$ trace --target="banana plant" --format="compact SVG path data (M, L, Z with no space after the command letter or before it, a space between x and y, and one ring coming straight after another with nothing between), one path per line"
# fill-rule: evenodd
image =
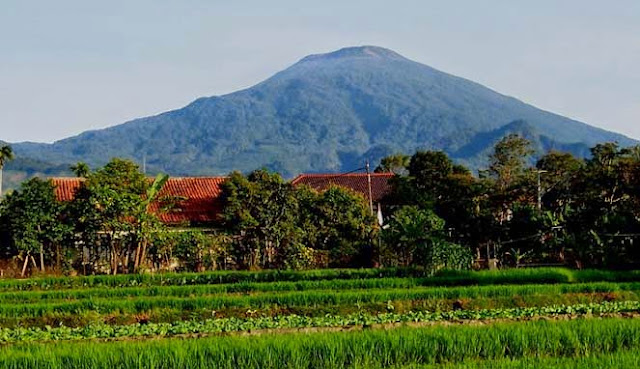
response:
M158 222L157 217L151 211L152 204L157 200L162 189L170 177L165 174L159 173L156 177L152 184L147 189L145 198L140 203L137 213L138 232L137 237L137 245L134 260L134 271L138 271L140 266L146 258L147 247L149 242L149 237Z

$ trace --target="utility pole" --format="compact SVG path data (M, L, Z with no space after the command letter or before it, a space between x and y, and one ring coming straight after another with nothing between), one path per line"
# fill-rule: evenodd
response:
M142 170L143 174L146 174L146 150L144 154L143 153L143 157Z
M380 232L378 232L378 244L377 249L375 241L372 238L370 233L371 249L371 267L378 267L379 265L380 248L381 238ZM367 172L368 196L371 217L375 216L373 208L372 188L372 184L370 166L369 160L367 160L365 164L366 174Z
M542 194L541 175L542 173L546 173L549 171L543 170L536 170L537 176L537 207L539 212L543 211L542 210Z
M369 202L370 212L373 217L374 214L373 206L372 191L372 185L370 167L369 161L367 159L365 167L367 175L368 187L368 198Z

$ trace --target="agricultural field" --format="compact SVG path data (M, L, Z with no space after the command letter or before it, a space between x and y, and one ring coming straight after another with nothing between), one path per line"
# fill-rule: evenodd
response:
M387 269L237 272L39 278L19 280L0 278L0 368L479 368L522 368L537 367L570 368L593 367L631 368L640 366L640 280L640 272L552 269L545 268L471 272L442 272L427 277L420 269Z

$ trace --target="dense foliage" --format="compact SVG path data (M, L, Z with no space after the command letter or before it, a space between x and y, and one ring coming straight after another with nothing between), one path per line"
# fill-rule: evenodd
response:
M319 193L307 187L294 187L275 173L260 169L246 176L236 172L223 184L221 199L224 209L217 224L218 230L170 227L159 221L158 215L169 210L183 199L159 197L168 176L160 175L151 183L133 162L114 158L105 166L92 171L82 162L71 169L84 179L71 200L63 203L56 199L52 182L36 179L28 181L0 202L0 235L3 241L0 245L4 258L12 258L21 265L21 275L32 265L31 272L50 270L88 274L136 272L146 269L202 271L220 269L299 269L330 266L345 267L371 266L376 256L373 245L377 235L377 226L366 202L360 195L338 186ZM34 255L39 255L40 262L36 262ZM151 212L152 204L159 209Z
M393 238L397 229L402 228L403 242L395 241L400 252L412 244L411 240L433 233L434 226L420 225L435 216L441 219L442 224L436 227L447 231L447 240L464 246L473 251L478 261L513 266L529 263L542 264L564 264L576 266L627 267L640 263L640 249L637 245L640 238L640 147L623 148L614 143L600 144L591 149L591 157L583 160L566 153L552 151L531 164L532 147L529 141L517 135L508 135L498 142L490 154L489 167L476 178L463 167L456 165L444 152L420 151L411 157L405 174L394 178L394 192L387 201L400 207L391 218L389 236Z
M22 276L29 271L53 269L84 274L134 272L143 270L300 269L327 267L417 267L429 274L441 269L466 269L475 267L518 266L526 264L584 267L627 268L640 263L640 173L640 147L623 148L612 142L592 147L590 159L579 159L568 153L552 151L534 162L532 143L519 135L511 134L502 138L488 154L488 167L476 176L441 151L419 151L410 157L395 153L376 170L394 172L391 193L383 200L384 224L374 217L373 210L361 195L345 188L334 186L320 192L305 186L295 186L276 173L264 169L245 174L233 172L223 184L220 199L223 209L213 229L173 228L161 223L157 217L182 200L157 197L168 177L160 174L153 182L147 179L132 161L115 159L92 172L86 164L80 163L71 169L85 179L71 202L60 203L56 200L51 183L37 179L24 182L21 188L7 196L0 204L0 249L5 259L14 258ZM155 212L150 211L152 204L161 204Z

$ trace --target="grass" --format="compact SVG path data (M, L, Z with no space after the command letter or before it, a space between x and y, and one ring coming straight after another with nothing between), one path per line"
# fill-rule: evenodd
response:
M640 271L572 270L561 268L516 269L489 271L444 271L432 276L426 276L424 270L408 268L386 268L384 269L330 269L299 271L286 271L270 270L254 272L244 271L221 271L202 273L144 274L111 276L57 277L38 278L18 280L0 280L0 292L27 290L50 290L107 287L131 287L203 285L249 282L287 282L340 280L386 278L424 278L421 282L423 286L447 286L513 284L536 284L603 282L640 282Z
M600 293L622 291L628 291L627 298L638 299L640 287L638 283L620 285L598 283L579 285L565 285L487 286L448 288L382 289L335 291L329 290L284 292L250 295L217 295L182 297L164 296L144 296L130 299L113 297L120 297L114 289L114 295L96 298L50 301L45 300L31 303L16 303L12 301L0 303L0 318L25 317L38 317L53 313L77 313L89 311L96 311L103 314L115 312L126 313L138 313L165 308L187 311L194 311L202 309L215 310L230 308L253 309L275 307L317 307L341 305L354 305L392 301L452 299L494 298L519 296L523 301L526 296L546 296L592 292Z
M376 368L400 366L409 363L416 365L431 365L474 361L527 360L542 357L553 361L563 357L570 361L579 361L590 356L619 354L626 364L632 361L630 352L637 352L640 347L640 321L625 319L593 319L556 322L541 321L497 324L489 326L463 326L396 329L338 333L286 334L243 337L217 337L184 340L180 339L100 343L95 342L13 345L0 348L0 367L29 369L36 368L166 368L287 368L291 369L336 368Z
M425 365L407 365L395 366L389 369L482 369L490 368L495 369L539 369L543 368L564 369L600 368L617 369L631 369L640 367L640 350L634 349L632 350L622 350L604 354L600 354L584 357L531 357L516 359L478 360L466 360L462 362Z
M420 299L443 299L489 297L540 294L558 294L600 292L640 291L640 283L625 283L595 282L574 284L528 285L471 286L455 287L424 287L426 279L406 278L386 278L380 279L287 282L247 283L212 285L103 288L75 289L48 291L20 291L0 293L0 304L58 302L78 300L109 298L183 297L199 297L219 295L233 295L272 296L294 292L288 295L320 294L324 293L345 292L356 290L363 295L384 291L400 290L417 292Z
M441 287L416 287L416 279L383 279L373 283L368 283L376 280L318 281L310 282L241 283L238 290L253 290L258 292L227 294L219 291L234 290L234 285L158 286L154 287L104 288L50 291L21 291L0 293L0 328L60 326L78 327L90 324L103 323L114 325L134 324L141 321L158 323L188 320L202 320L214 317L242 318L255 316L302 315L306 316L343 315L362 313L376 314L391 311L402 313L412 311L447 311L455 307L469 310L582 304L609 301L640 301L640 283L621 283L599 282L574 284ZM326 287L336 285L334 290L297 290L303 287ZM395 286L404 285L408 287L387 289L367 288L390 284ZM341 290L350 287L357 288Z
M0 280L0 328L0 367L5 368L292 368L401 368L408 363L418 368L439 367L562 367L595 366L610 359L612 368L638 364L633 355L640 352L640 320L600 317L640 312L640 271L573 270L558 268L524 269L472 272L443 271L431 276L418 269L382 269L237 272L224 272L41 278L21 280ZM473 321L471 325L373 330L369 327L384 327L436 321ZM190 337L228 332L251 332L265 329L275 332L250 337L234 336L180 339L164 337L186 335ZM292 329L338 328L361 326L363 331L346 332L284 333ZM576 319L562 322L525 322L546 317L551 320ZM101 342L93 339L127 339L123 342ZM79 340L74 342L27 343L57 340Z

